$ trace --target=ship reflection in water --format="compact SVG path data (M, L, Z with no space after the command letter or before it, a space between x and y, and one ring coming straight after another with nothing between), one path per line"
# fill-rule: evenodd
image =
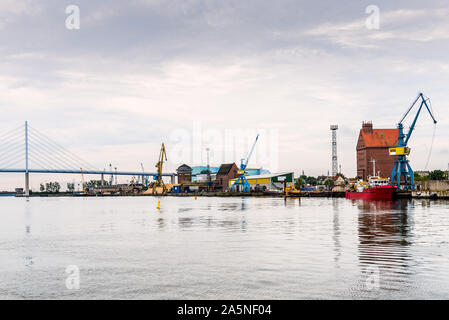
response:
M115 198L31 198L29 202L19 198L0 198L0 298L169 299L335 299L372 299L447 298L449 293L449 202L420 200L382 201L354 200L339 198L265 198L161 197L119 197ZM65 271L68 265L79 266L81 278L80 290L68 290L65 286ZM160 199L160 209L155 208Z
M404 278L413 271L410 269L412 258L409 249L413 240L410 234L413 212L413 208L409 208L409 200L362 200L357 203L359 210L358 226L359 236L359 259L361 266L368 270L374 270L379 273L379 285L388 290L400 289L401 285L406 282ZM375 267L378 269L371 269Z

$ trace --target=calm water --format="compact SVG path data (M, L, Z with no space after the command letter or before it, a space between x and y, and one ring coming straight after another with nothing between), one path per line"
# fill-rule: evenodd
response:
M449 202L437 201L367 202L342 199L305 198L301 199L251 198L161 198L161 211L156 210L157 197L118 197L114 198L33 198L28 201L18 198L0 198L0 298L15 298L50 299L54 298L197 299L279 299L392 298L397 299L420 298L429 299L449 297ZM71 264L80 268L80 290L66 289L66 268Z

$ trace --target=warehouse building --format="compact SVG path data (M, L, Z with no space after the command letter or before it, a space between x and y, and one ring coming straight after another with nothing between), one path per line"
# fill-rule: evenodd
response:
M218 188L224 191L228 188L229 185L229 181L232 179L237 178L238 174L237 175L238 168L236 164L234 163L230 163L232 164L222 164L219 169L216 175L216 182L217 188Z
M185 164L184 164L177 168L178 183L191 182L192 180L192 168L189 166Z
M252 190L258 189L261 190L281 190L284 186L284 182L288 186L292 185L294 181L294 172L285 172L287 173L267 174L248 176L246 178L251 187ZM229 182L229 186L230 188L237 179L231 179Z
M357 156L357 176L365 180L374 174L384 178L387 178L391 176L391 172L394 166L394 163L397 157L390 156L388 152L389 147L393 146L397 142L399 133L398 129L373 129L373 125L372 122L363 122L360 132L356 148Z

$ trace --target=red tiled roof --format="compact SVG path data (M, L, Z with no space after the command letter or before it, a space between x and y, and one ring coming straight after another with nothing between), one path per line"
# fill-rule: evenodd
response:
M398 129L374 129L372 134L367 133L363 130L359 131L362 136L364 143L366 147L389 147L393 145L397 142L399 131Z

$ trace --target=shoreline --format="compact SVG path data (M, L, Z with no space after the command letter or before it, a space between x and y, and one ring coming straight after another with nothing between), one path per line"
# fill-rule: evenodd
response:
M161 195L155 194L129 194L107 195L96 195L74 194L65 193L51 194L41 194L37 193L29 195L31 198L38 197L42 198L71 197L79 197L83 198L88 197L103 197L107 198L110 197L225 197L245 197L268 198L305 198L303 197L312 198L345 198L345 192L304 192L300 194L291 194L287 195L279 194L268 194L253 192L249 193L237 192L232 193L230 192L225 193L223 192L205 192L201 193L193 193L177 194L169 193ZM435 193L431 194L427 193L423 194L418 194L414 192L412 193L406 193L396 194L393 200L401 199L444 200L449 200L449 197L445 196L439 196ZM24 198L24 195L11 195L11 197Z

